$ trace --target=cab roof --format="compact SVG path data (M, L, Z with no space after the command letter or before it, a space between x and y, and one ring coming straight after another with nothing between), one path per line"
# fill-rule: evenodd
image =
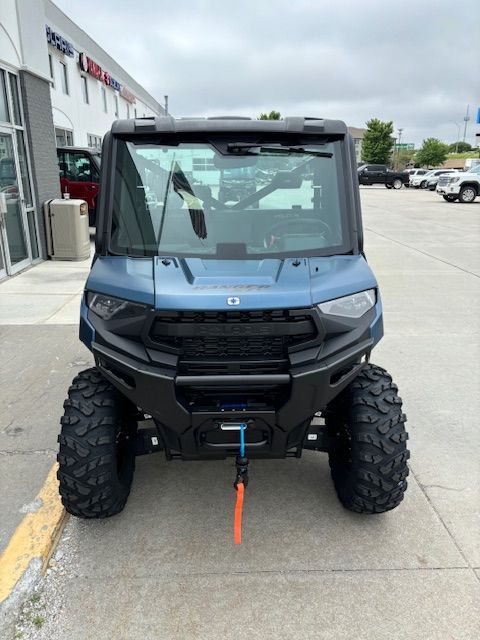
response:
M160 116L121 120L116 120L112 125L112 134L117 135L163 133L200 133L204 132L219 133L225 132L280 133L294 133L336 135L342 136L347 134L347 126L343 121L303 117L287 117L282 120L258 120L237 116L220 116L205 118L181 118L177 119L170 116Z

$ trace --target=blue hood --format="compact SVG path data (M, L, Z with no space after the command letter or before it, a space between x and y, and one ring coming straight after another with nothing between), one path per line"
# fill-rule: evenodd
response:
M217 260L194 258L179 259L173 258L133 258L113 256L100 256L94 261L86 289L156 306L157 309L209 310L231 310L235 308L227 304L227 298L236 297L241 300L236 309L301 308L377 286L374 275L362 255L317 258L244 260Z

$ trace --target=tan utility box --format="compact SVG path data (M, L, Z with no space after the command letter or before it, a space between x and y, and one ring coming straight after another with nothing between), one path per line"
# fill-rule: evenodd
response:
M44 213L46 229L48 255L54 260L84 260L90 257L90 241L88 211L88 205L84 200L76 199L53 199L44 203Z

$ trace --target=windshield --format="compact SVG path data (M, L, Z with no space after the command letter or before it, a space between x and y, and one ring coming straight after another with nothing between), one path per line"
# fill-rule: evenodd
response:
M223 142L181 143L177 145L149 144L118 140L113 202L110 250L115 253L138 256L165 255L233 258L307 254L324 255L341 252L345 248L344 215L337 167L339 162L340 142L290 147L282 147L278 142L256 147L247 143L230 144Z

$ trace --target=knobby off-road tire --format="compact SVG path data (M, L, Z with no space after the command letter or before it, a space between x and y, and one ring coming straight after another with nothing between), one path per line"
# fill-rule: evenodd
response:
M61 432L58 437L59 451L57 458L59 465L58 477L62 502L68 512L82 518L105 518L119 513L124 507L130 491L135 465L134 440L137 424L134 418L134 407L104 378L95 367L78 374L73 381L64 404L65 412L61 419Z
M406 416L402 412L402 402L396 386L387 371L375 365L367 364L354 381L334 400L325 413L326 424L330 436L334 437L334 444L329 456L331 474L338 497L344 507L355 512L372 514L385 512L398 506L403 499L407 484L409 452L406 447L408 435L405 429Z

